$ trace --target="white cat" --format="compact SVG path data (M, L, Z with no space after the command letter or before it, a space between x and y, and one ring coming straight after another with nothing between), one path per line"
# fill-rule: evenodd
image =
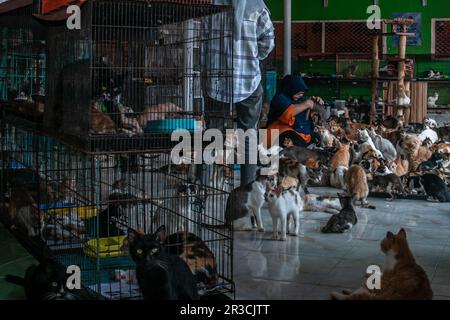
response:
M304 205L300 190L300 188L295 189L290 189L279 192L276 190L269 191L266 195L266 200L268 203L269 211L272 217L273 225L273 239L279 239L286 242L288 231L288 226L289 218L292 217L294 221L295 227L294 232L288 234L297 236L299 234L300 220L300 213L303 209ZM278 225L280 225L281 235L278 234Z
M434 96L432 96L428 97L428 104L427 102L428 107L432 108L437 107L436 102L438 101L439 97L439 93L436 92Z
M330 185L333 187L340 189L345 189L345 182L344 177L345 173L348 169L347 167L343 166L340 166L336 167L335 171L330 174Z
M418 138L419 138L421 142L423 142L428 138L431 142L432 144L436 143L439 139L437 132L432 129L426 125L425 124L425 129L419 134Z
M395 161L397 158L397 153L396 149L392 143L388 140L384 138L376 133L374 128L370 128L372 129L368 132L376 148L382 153L385 160L390 161Z
M369 134L368 130L364 129L363 130L359 130L359 137L361 142L362 140L361 149L363 151L363 155L368 150L367 146L370 146L372 149L376 154L378 159L384 159L382 152L376 147L372 139Z

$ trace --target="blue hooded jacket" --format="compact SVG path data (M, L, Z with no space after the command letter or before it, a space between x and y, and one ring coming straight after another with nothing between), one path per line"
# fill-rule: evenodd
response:
M272 100L268 117L268 125L269 125L278 120L288 108L293 104L298 104L307 100L308 98L304 96L295 102L292 97L299 92L307 92L309 89L300 75L288 75L283 79L281 89ZM308 110L307 110L297 115L293 127L294 130L305 134L311 134L313 131L313 126L312 122L308 116Z

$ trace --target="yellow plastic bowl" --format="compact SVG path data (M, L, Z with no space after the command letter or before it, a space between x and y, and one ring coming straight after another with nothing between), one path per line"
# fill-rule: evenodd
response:
M119 257L125 255L121 248L126 237L127 236L118 236L114 237L104 238L90 240L86 243L84 248L84 252L87 256L95 258L99 257L100 258L106 258ZM98 249L97 246L98 242L99 244Z

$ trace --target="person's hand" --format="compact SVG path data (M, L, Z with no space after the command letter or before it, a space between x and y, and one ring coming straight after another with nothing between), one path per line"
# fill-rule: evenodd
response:
M325 104L324 100L320 97L317 97L315 96L311 98L313 101L321 105L324 105Z
M313 108L315 103L314 100L310 99L306 100L305 104L307 108L307 109L311 109Z

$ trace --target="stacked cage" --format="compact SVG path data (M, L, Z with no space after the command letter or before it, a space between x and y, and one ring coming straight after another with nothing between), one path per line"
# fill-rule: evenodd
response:
M2 110L6 112L7 116L13 117L27 122L32 125L37 125L42 123L44 115L46 79L46 53L45 28L34 19L32 15L33 11L31 6L27 6L16 8L8 8L12 11L6 11L9 3L1 5L5 8L0 8L0 103Z
M231 90L233 77L232 62L232 8L197 2L192 4L169 1L118 1L92 0L83 7L82 14L84 24L80 30L68 30L62 27L52 27L47 30L48 72L44 130L31 132L28 127L4 120L2 126L2 218L6 224L27 239L37 256L43 254L52 258L64 267L75 265L80 267L83 287L95 296L111 299L142 299L136 276L136 264L129 253L132 235L152 235L164 225L166 233L164 245L170 253L179 256L186 261L197 280L199 293L206 296L234 292L232 261L233 241L231 229L213 227L225 224L225 212L228 196L234 186L232 168L220 159L213 166L191 161L203 155L204 147L201 137L205 129L214 128L222 132L233 127L232 103L218 99L218 90ZM185 138L189 135L201 138L191 145L198 147L178 155L184 163L173 163L172 147L180 141L171 139L173 132ZM211 156L219 157L220 152Z
M174 146L169 135L175 128L193 131L202 130L205 124L203 115L208 107L208 102L202 89L220 85L222 89L231 92L232 62L229 57L216 53L231 52L230 29L231 16L223 7L204 4L177 3L173 1L116 1L94 0L85 5L81 13L83 24L79 30L69 30L64 26L51 29L48 36L49 58L52 62L49 68L47 109L45 122L46 129L65 137L87 149L99 151L149 150L159 150ZM233 110L223 105L216 111L216 115L226 119Z

